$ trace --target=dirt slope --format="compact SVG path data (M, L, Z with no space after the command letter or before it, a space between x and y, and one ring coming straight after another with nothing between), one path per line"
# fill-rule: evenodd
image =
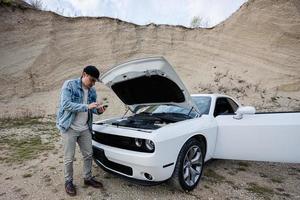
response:
M259 110L300 110L300 1L294 0L250 0L226 21L212 29L189 29L177 26L155 25L139 26L121 21L108 18L65 18L49 12L43 12L28 8L0 6L0 99L1 117L55 114L60 88L64 80L80 76L83 66L90 64L96 65L103 71L116 64L131 59L149 56L162 55L173 65L191 93L206 92L217 92L232 95L246 105L254 105ZM105 116L121 113L123 109L122 105L106 87L98 84L97 89L102 90L101 97L107 97L112 105Z
M225 22L212 29L188 29L183 27L150 25L140 26L108 18L65 18L52 13L33 10L19 0L17 4L8 7L3 5L0 1L0 117L42 116L55 114L61 85L66 79L79 77L83 66L90 64L98 65L102 73L117 63L136 58L159 55L165 56L174 67L191 93L206 92L218 92L228 94L238 98L244 105L255 105L258 110L300 110L300 0L251 0ZM82 180L82 161L80 152L76 151L74 179L78 190L78 196L73 199L206 199L263 199L300 199L300 168L299 164L220 160L213 160L205 165L204 174L199 185L194 191L187 193L174 190L168 183L151 187L139 186L105 172L94 165L93 174L103 183L104 188L100 190L84 187ZM55 126L55 117L51 117L37 119L25 118L18 120L0 120L0 199L69 199L64 190L62 145L60 136ZM105 86L98 84L97 88L102 99L107 96L110 106L107 112L102 118L124 112L121 102Z

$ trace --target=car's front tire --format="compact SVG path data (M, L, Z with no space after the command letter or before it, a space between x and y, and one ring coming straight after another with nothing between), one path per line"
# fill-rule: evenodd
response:
M190 191L194 189L197 185L202 175L204 160L204 148L204 142L200 141L195 138L191 138L185 143L179 153L174 171L172 176L171 181L175 187L183 189L185 191Z

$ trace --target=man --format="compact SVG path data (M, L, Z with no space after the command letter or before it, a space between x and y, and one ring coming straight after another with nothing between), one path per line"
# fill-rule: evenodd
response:
M67 80L63 85L61 92L59 110L57 116L57 126L62 134L64 146L64 165L65 187L66 193L72 196L76 196L76 189L73 183L73 162L75 153L76 141L78 144L83 157L83 161L84 185L91 186L97 188L102 187L102 184L94 179L91 172L92 166L92 141L91 134L92 128L93 114L101 114L105 111L105 107L96 102L97 96L94 86L96 81L99 81L99 70L94 66L88 66L83 69L82 75L80 78L72 80Z

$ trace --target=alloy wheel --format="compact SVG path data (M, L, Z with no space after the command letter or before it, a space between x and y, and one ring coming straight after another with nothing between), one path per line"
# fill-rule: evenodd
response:
M191 186L195 185L200 177L202 169L203 162L201 150L199 146L195 145L192 145L188 150L185 156L183 166L183 178L186 184L190 186Z

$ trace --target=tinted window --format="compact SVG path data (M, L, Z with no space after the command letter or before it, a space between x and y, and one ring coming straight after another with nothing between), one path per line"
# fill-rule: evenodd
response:
M232 99L228 98L227 99L229 103L233 109L233 110L235 113L238 108L238 106Z
M214 112L214 116L229 114L234 114L235 111L231 105L228 101L227 98L218 98L216 102L215 110Z

